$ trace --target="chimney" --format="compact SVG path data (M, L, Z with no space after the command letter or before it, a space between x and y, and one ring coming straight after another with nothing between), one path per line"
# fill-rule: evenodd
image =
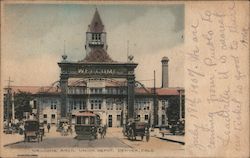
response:
M161 61L162 65L162 88L167 88L168 86L168 64L169 60L168 57L166 57L164 56Z

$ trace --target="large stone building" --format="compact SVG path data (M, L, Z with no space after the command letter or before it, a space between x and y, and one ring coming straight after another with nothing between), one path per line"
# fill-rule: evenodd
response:
M29 92L35 97L31 103L36 115L39 116L40 122L56 124L60 118L68 117L74 125L75 121L75 114L82 110L87 110L92 111L100 116L103 124L106 124L110 127L119 127L123 125L128 118L137 118L141 121L149 122L152 125L165 125L173 123L184 118L184 88L172 88L168 86L168 64L169 60L167 57L163 57L161 62L162 66L162 88L150 88L146 87L135 79L134 69L139 65L133 62L132 58L123 63L114 61L108 54L107 36L103 24L97 9L86 33L86 44L85 42L86 57L82 60L74 62L69 62L65 53L62 57L62 61L57 64L61 69L60 80L47 87L11 86L12 93L17 93L21 91Z

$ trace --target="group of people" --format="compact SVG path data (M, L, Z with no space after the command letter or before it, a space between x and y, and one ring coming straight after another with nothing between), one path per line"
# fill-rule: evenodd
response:
M67 136L69 133L70 132L72 136L72 132L73 133L71 126L67 123L63 123L61 129L61 133L63 136Z
M107 125L103 125L105 126L100 126L99 129L99 131L98 131L100 135L101 138L103 139L105 137L107 130Z

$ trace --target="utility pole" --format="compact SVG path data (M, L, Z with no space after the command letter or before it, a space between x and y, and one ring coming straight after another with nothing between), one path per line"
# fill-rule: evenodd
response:
M154 69L154 81L153 96L153 107L154 105L153 111L154 109L153 114L154 114L153 117L154 119L153 124L155 127L158 123L158 108L157 104L158 106L157 102L156 89L155 71Z
M11 87L10 89L11 85L10 87L11 82L15 82L11 80L9 76L9 79L6 81L8 81L7 94L7 108L6 106L7 112L7 116L6 120L9 125L10 119L10 111L11 97Z
M127 63L129 61L128 56L129 58L129 40L127 40Z
M15 93L13 93L12 96L12 121L15 121L15 111L14 98Z

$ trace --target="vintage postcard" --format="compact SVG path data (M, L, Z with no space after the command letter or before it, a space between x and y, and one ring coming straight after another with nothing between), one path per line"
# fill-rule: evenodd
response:
M249 157L249 1L243 1L118 1L7 1L1 1L1 111L0 157L109 157L146 157L150 158L167 157Z

